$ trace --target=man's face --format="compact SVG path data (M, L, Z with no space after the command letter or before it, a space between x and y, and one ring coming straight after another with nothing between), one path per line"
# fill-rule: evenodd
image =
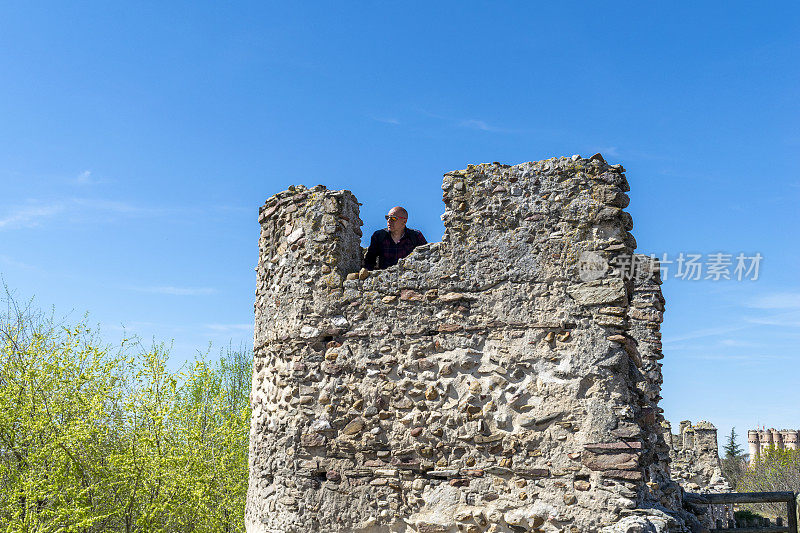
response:
M403 216L402 212L396 208L392 208L387 215L387 228L389 232L395 232L404 230L406 226L406 222L407 218Z

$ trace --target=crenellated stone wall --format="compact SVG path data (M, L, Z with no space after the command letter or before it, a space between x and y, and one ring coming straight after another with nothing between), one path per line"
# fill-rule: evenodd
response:
M767 429L763 428L759 430L749 430L748 434L749 454L751 463L757 461L760 456L770 448L795 450L798 449L798 441L800 441L800 430L778 430L774 428Z
M679 434L672 434L670 423L662 422L665 440L670 443L670 466L671 476L686 490L692 492L732 492L733 490L723 476L718 451L717 430L714 425L706 421L701 421L693 426L690 420L680 421Z
M395 267L371 273L361 270L359 202L350 192L295 186L270 198L260 212L261 232L257 282L249 489L246 514L248 532L371 531L445 532L450 531L685 531L697 521L682 510L680 488L668 477L669 445L664 441L658 404L661 381L659 326L664 308L657 263L636 254L623 167L607 164L599 154L588 160L577 156L516 165L482 164L446 174L443 183L445 234L441 242L421 246Z

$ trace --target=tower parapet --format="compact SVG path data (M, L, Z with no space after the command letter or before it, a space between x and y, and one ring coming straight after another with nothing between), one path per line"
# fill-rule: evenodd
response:
M759 436L758 431L754 430L748 430L748 443L749 455L751 462L759 455Z
M731 488L723 477L719 457L716 426L707 421L701 421L694 425L689 421L682 421L680 425L682 435L673 435L673 442L680 442L682 446L672 449L671 454L673 458L670 466L672 476L687 490L694 492L729 492Z
M783 442L782 437L780 433L777 429L772 428L768 431L770 431L772 438L773 445L777 449L783 449Z
M797 430L787 430L785 429L780 431L782 438L783 444L786 449L794 450L798 450L798 438L800 434Z
M795 430L768 428L770 429L748 430L748 441L751 465L760 457L770 449L780 449L797 450L799 446L800 436L800 431Z
M706 421L700 421L693 427L695 435L695 449L703 453L718 455L717 429L714 425Z
M683 446L681 447L685 450L692 450L695 446L695 431L693 427L689 426L687 427L682 427Z
M760 453L764 453L770 448L774 447L772 432L769 430L759 430L759 435Z

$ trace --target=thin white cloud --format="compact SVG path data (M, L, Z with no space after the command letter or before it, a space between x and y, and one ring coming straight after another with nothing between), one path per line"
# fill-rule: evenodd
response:
M75 198L71 202L76 206L84 211L97 211L118 214L138 215L157 214L166 211L162 209L137 206L126 202L112 200L79 198Z
M763 344L756 343L734 339L724 339L719 342L720 346L729 347L742 347L751 348L762 347Z
M148 329L158 327L166 327L162 324L157 324L153 322L141 321L129 321L124 323L103 325L102 327L108 330L131 333L135 333L143 329Z
M153 286L151 287L133 287L130 289L140 292L144 292L156 294L162 294L180 296L200 296L216 294L218 292L216 289L207 287L187 287L165 286Z
M622 149L614 145L599 146L595 145L588 145L589 147L583 155L587 157L591 154L598 153L602 154L606 159L611 158L620 158L624 157L627 160L666 161L673 160L671 156L660 153L654 153L637 150L629 146Z
M82 185L88 185L98 183L98 181L93 178L90 170L85 170L79 174L75 179L75 183Z
M461 120L458 124L458 126L463 128L472 129L489 132L504 132L509 131L502 128L497 127L493 126L482 120L472 119Z
M252 331L254 327L254 323L244 323L242 324L207 324L206 326L207 328L216 332L223 332L223 333L239 331Z
M400 125L401 123L398 119L391 117L382 117L370 116L371 119L381 123L392 125Z
M0 217L0 230L5 229L13 229L35 227L40 225L44 220L64 212L64 206L61 204L52 204L48 205L44 204L33 203L25 206L12 208L8 213Z
M774 293L760 296L749 303L749 307L761 309L800 309L800 292L782 292L780 293Z
M739 324L739 325L715 327L716 328L705 328L672 337L668 337L663 340L663 344L670 344L683 341L715 336L722 335L754 327L754 324Z
M535 130L499 127L484 120L475 118L459 118L451 116L447 116L420 108L416 112L423 116L445 122L448 126L466 129L495 133L517 134L524 133L534 133L551 136L560 133L553 130Z
M38 268L23 262L17 260L9 256L4 254L0 254L0 263L11 267L16 268L23 270L39 270Z
M728 354L724 353L710 354L707 353L694 356L697 359L712 360L746 362L772 361L787 360L791 358L789 355L766 354L761 354L757 353L753 354Z
M783 311L776 314L768 314L752 317L748 317L745 319L748 323L758 325L775 326L787 328L793 328L800 327L800 292L794 291L786 291L762 295L752 300L748 303L748 307L755 309L778 311Z
M616 146L609 146L605 147L602 147L596 150L604 156L616 157L620 157L620 154Z
M106 216L110 215L135 217L160 216L178 213L190 213L193 208L146 207L122 201L94 198L71 198L58 201L49 202L34 200L29 200L23 205L7 207L6 213L0 206L0 231L7 230L39 227L58 216L60 223L91 220L99 216ZM226 206L213 206L203 209L204 212L215 211L226 212L236 208Z
M784 327L787 328L800 327L800 312L796 311L771 316L746 318L747 322L757 325L763 325Z
M683 341L723 335L749 329L758 328L758 326L776 326L788 328L800 327L800 292L789 291L763 295L747 303L747 307L752 309L775 310L784 310L785 312L774 314L765 314L761 316L742 317L742 322L732 325L701 329L663 339L664 345L677 343ZM724 339L719 342L727 346L746 346L741 341Z

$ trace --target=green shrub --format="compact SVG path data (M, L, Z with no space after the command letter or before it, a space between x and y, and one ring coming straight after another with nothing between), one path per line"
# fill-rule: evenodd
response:
M752 464L743 472L737 486L738 492L762 492L785 491L800 492L800 450L793 450L769 448ZM782 502L774 504L760 504L747 507L752 510L770 516L784 516L787 507Z
M160 345L147 349L127 341L114 350L104 345L85 324L63 325L8 298L5 312L0 318L0 529L6 532L185 532L242 532L247 483L247 457L249 414L250 356L243 350L229 350L215 366L200 358L185 371L171 372L166 368L167 350Z

